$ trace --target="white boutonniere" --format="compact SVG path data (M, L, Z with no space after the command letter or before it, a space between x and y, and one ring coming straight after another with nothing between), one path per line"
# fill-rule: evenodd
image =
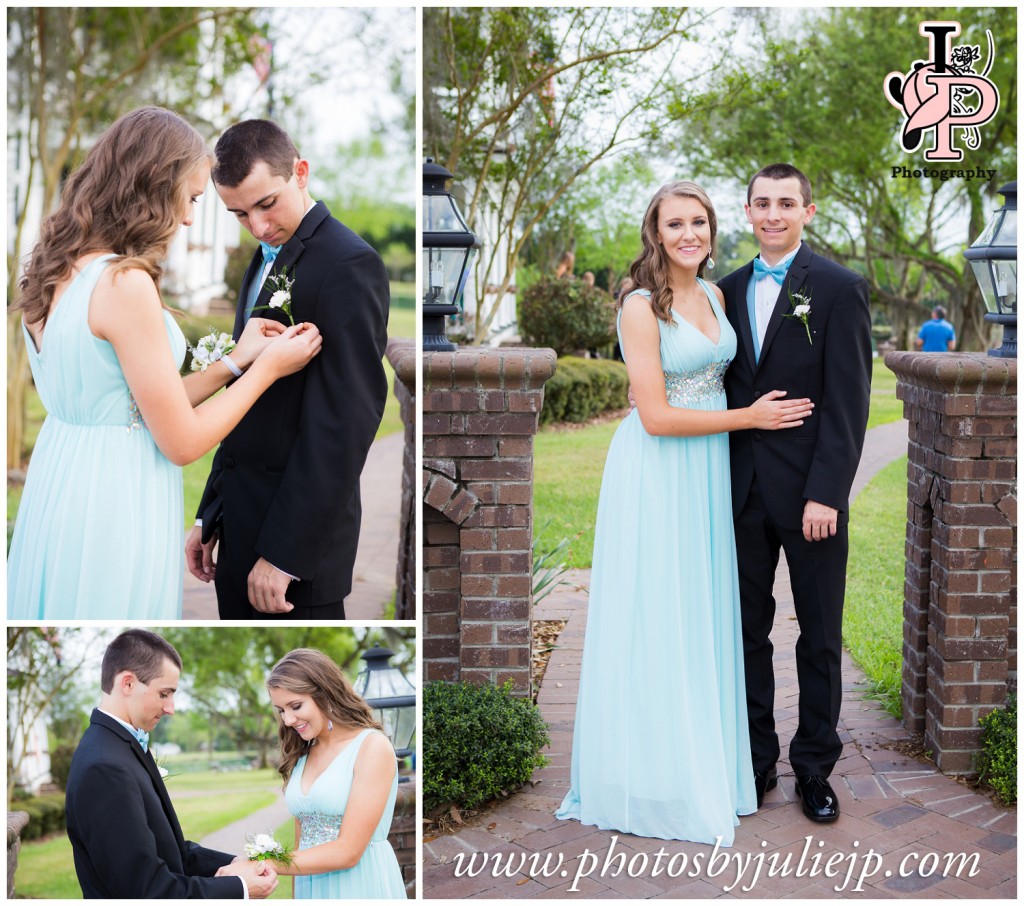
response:
M294 283L294 278L289 278L287 266L277 273L268 276L265 285L271 289L272 293L268 304L254 308L253 312L268 308L281 310L288 318L291 325L295 324L292 312L292 287Z
M228 333L219 333L211 329L211 333L201 338L194 347L189 347L192 354L191 371L199 371L204 372L210 366L235 349L236 343Z
M805 291L793 293L787 289L787 293L792 310L782 316L800 321L805 327L809 343L813 346L813 341L809 328L809 320L812 313L811 302L811 290L809 286Z
M279 842L269 832L259 834L246 834L246 843L243 850L250 861L262 862L268 859L286 865L292 862L292 852Z

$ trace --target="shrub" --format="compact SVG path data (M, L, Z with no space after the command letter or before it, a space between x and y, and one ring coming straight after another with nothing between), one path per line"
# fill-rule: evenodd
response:
M564 421L573 422L583 422L605 411L625 408L628 404L628 377L624 363L603 359L589 359L567 356L558 359L556 371L546 384L543 408L540 417L541 425Z
M521 294L518 307L519 329L525 341L536 346L553 348L560 355L606 345L614 329L614 312L612 297L604 290L588 286L581 281L566 279L545 279L537 282Z
M49 834L61 832L65 829L65 799L63 794L49 794L42 796L33 797L18 803L17 810L27 812L29 816L29 823L22 832L21 837L23 841L38 839Z
M1006 805L1014 805L1016 800L1017 762L1017 741L1016 696L1011 694L1006 708L994 710L980 720L982 750L978 756L979 778L991 786Z
M61 789L65 789L72 758L78 744L61 743L50 750L50 774L53 780Z
M429 811L439 806L453 804L465 808L472 808L518 787L530 779L534 770L543 766L547 760L539 751L549 743L547 727L535 705L528 699L513 697L510 682L505 685L433 682L425 685L423 692L423 784L424 808Z

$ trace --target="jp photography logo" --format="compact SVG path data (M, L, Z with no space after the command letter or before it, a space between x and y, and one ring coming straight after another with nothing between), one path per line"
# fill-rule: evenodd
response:
M928 40L929 59L914 61L909 73L891 72L885 78L884 93L890 103L904 113L904 121L899 140L904 152L913 153L925 142L924 159L929 162L957 162L964 159L960 144L975 152L981 145L981 127L997 114L1000 100L997 86L987 78L994 60L994 44L991 32L987 31L987 55L982 69L981 46L964 43L953 46L952 39L961 33L960 22L927 21L920 24L919 33ZM993 170L926 170L921 172L904 167L893 167L893 176L929 176L991 179Z

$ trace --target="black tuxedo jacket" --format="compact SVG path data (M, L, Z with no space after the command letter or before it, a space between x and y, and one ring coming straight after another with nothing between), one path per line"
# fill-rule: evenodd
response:
M718 283L725 296L728 317L738 336L737 354L724 379L729 408L749 407L759 395L774 390L786 390L788 399L810 398L816 407L801 427L770 431L745 430L729 433L734 513L738 514L747 498L754 476L769 516L784 528L801 529L805 501L812 500L839 510L840 524L848 518L850 490L862 450L870 400L871 359L868 287L863 277L815 253L803 242L791 264L768 325L759 361L755 361L746 290L754 268L749 262ZM787 290L811 295L810 343L804 325L799 320L782 316L791 310Z
M94 709L91 722L73 756L66 789L66 821L78 879L85 898L119 899L168 898L243 898L243 884L238 877L212 877L218 868L232 861L231 855L204 848L185 840L167 792L152 755L145 753L127 729L106 714Z
M228 541L218 554L218 576L226 568L243 599L248 575L259 556L302 581L291 583L286 598L294 604L311 606L340 601L350 592L361 518L359 478L384 410L388 387L382 360L387 340L389 285L383 262L371 246L331 216L326 206L319 201L305 216L295 234L281 250L271 271L292 277L292 312L296 323L307 321L317 325L324 339L321 352L304 370L274 382L220 445L199 509L205 539L218 527ZM242 281L234 331L237 340L244 325L244 309L250 285L262 268L262 253L257 251ZM255 306L266 305L273 291L265 282ZM288 322L284 314L266 308L256 315Z

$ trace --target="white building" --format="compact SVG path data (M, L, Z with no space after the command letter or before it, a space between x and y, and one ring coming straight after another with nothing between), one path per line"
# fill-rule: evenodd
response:
M48 744L48 734L45 716L41 713L26 727L11 726L11 718L17 715L22 715L27 709L22 708L18 691L8 687L8 733L11 763L15 768L15 784L32 794L36 794L43 786L52 783L50 755ZM9 667L8 674L13 672Z

